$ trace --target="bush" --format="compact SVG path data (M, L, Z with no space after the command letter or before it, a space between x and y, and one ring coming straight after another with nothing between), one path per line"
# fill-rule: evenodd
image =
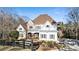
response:
M51 48L54 48L54 42L52 41L42 41L43 46Z
M64 44L60 44L56 43L54 44L58 49L65 48L65 45Z
M53 41L42 41L42 45L41 43L42 47L45 47L42 49L47 50L50 48L55 48L55 47L59 49L65 48L65 45L64 44L60 44Z
M17 31L13 31L9 33L9 37L10 36L12 40L16 40L18 38L19 34L19 32Z
M48 47L53 48L54 48L54 42L52 41L48 41L46 42L48 46Z

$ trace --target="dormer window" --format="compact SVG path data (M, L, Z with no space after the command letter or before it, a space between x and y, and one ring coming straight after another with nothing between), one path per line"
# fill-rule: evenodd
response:
M46 25L46 27L49 27L49 25Z

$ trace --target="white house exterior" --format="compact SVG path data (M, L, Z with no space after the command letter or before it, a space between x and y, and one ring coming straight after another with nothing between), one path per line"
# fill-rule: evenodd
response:
M19 28L18 26L17 31L20 31L18 32L23 34L23 38L26 38L26 33L28 37L30 37L29 36L33 38L34 35L34 39L45 40L53 41L57 41L57 27L56 23L51 17L46 14L42 15L41 15L37 17L37 18L33 20L29 20L27 24L27 34L26 31L22 26L23 25L19 25ZM22 37L19 37L19 39L22 39ZM22 28L21 32L20 29L20 28ZM28 38L28 39L29 39L30 38Z
M18 40L22 39L26 39L26 30L21 23L16 30L20 33L19 34Z
M16 30L20 33L19 34L18 40L22 39L26 39L26 37L27 25L26 23L21 21L19 25Z

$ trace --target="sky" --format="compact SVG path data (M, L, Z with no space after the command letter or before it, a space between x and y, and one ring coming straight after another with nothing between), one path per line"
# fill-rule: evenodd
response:
M32 20L39 16L41 14L47 14L51 17L57 22L62 22L66 23L67 19L66 21L66 17L68 13L70 10L70 8L64 7L17 7L13 10L16 11L17 16L18 15L27 17L31 19Z

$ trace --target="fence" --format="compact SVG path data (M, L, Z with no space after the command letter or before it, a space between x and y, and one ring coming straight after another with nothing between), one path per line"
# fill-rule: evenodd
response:
M32 50L33 51L35 51L39 46L40 45L35 45L32 40L20 40L12 41L0 40L0 45L4 45L13 46L17 46L21 47L25 49L28 48Z

